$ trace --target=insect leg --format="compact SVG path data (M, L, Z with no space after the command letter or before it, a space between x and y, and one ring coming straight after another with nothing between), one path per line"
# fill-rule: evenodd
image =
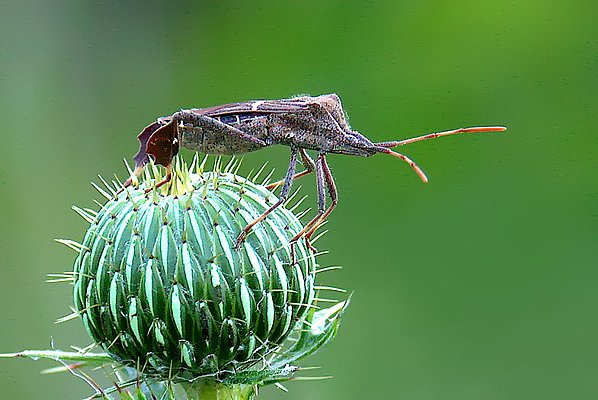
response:
M318 212L315 217L306 224L304 228L291 239L292 244L297 241L302 237L318 222L324 213L326 208L325 199L326 194L325 187L325 172L323 166L325 162L325 153L320 153L317 159L315 164L316 176L318 199Z
M327 188L328 194L330 196L331 202L330 206L328 208L314 225L307 233L305 237L309 245L309 240L318 228L326 219L329 216L336 206L338 202L338 192L330 169L327 163L325 158L323 158L322 165Z
M296 167L298 149L295 147L291 147L291 156L287 172L284 181L283 187L277 201L262 214L252 222L245 227L237 239L236 244L236 248L239 248L242 242L244 241L252 227L267 217L267 216L284 202L288 196L291 189Z
M181 110L172 116L173 120L180 121L193 127L197 127L217 133L221 133L225 134L260 145L264 146L268 145L265 142L251 135L236 128L211 117L194 113L186 110Z
M131 176L124 182L122 186L117 193L117 195L121 193L123 191L128 187L132 185L133 179L134 177L138 177L141 173L144 167L144 164L140 166L136 167Z
M305 168L305 170L301 172L294 175L293 180L297 179L310 173L315 170L315 164L312 158L307 153L305 149L301 148L300 147L299 152L302 162ZM284 180L281 180L265 186L268 190L272 190L284 183Z
M167 183L172 179L172 163L168 163L170 164L165 165L166 170L166 174L164 178L153 186L145 190L145 193L147 193L162 186Z
M150 191L158 188L169 182L172 178L172 164L170 163L165 166L166 170L166 174L164 178L153 186L145 190L145 193L149 193ZM117 196L121 192L126 188L132 184L133 177L128 178L123 185L117 193ZM135 168L133 175L138 176L140 175L144 167L144 165Z

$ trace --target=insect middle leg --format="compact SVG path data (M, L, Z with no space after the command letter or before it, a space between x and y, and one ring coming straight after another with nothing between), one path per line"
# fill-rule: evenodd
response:
M299 154L301 157L301 161L305 168L305 170L299 173L297 173L293 176L293 180L297 179L310 173L314 171L316 166L314 161L307 153L305 149L299 147ZM283 179L279 181L275 182L265 186L267 190L272 190L276 188L285 182Z
M291 147L291 156L288 168L278 200L263 213L252 222L246 226L238 237L236 243L236 248L240 248L241 244L245 239L252 228L258 223L265 219L269 214L286 201L291 189L296 167L298 148L294 147Z

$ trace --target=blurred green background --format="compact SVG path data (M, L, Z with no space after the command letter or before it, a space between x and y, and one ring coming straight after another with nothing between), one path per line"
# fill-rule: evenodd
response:
M318 247L332 252L320 259L322 265L342 265L345 269L322 277L324 283L334 283L355 292L336 341L304 364L323 366L318 374L335 376L329 381L288 383L289 395L273 387L262 390L261 399L585 399L598 397L598 219L596 106L598 83L598 4L594 1L379 1L369 2L308 0L299 2L87 2L3 1L0 5L0 214L0 305L0 352L55 346L61 349L90 343L79 320L54 326L53 320L69 313L71 290L66 284L44 284L45 274L69 270L75 254L52 241L53 237L81 239L86 224L70 210L70 205L91 206L99 196L89 184L98 174L126 176L122 161L137 152L136 134L153 119L184 107L200 107L241 100L336 92L341 96L353 127L378 142L463 126L502 124L509 126L507 134L480 134L416 143L401 150L419 163L431 179L423 186L406 164L383 155L367 159L331 155L329 161L339 187L340 202ZM0 397L26 399L78 399L92 393L83 381L68 375L39 376L39 370L55 364L22 360L0 360ZM289 149L278 147L245 156L244 173L268 160L283 176ZM300 182L315 205L313 176Z

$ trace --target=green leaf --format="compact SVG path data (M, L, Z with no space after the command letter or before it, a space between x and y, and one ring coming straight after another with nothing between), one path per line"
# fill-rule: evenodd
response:
M289 365L314 353L327 343L334 338L338 329L342 315L350 302L350 298L345 301L340 302L329 308L316 311L312 309L308 313L304 321L301 325L301 331L299 339L291 348L276 357L272 360L271 365L276 368L280 368Z
M258 370L250 370L237 372L234 374L228 375L223 381L223 383L231 385L256 385L263 386L279 382L287 381L293 378L293 374L300 368L293 366L288 365L281 367L270 367Z
M107 353L90 353L68 352L56 350L25 350L17 353L8 353L0 354L0 358L29 358L33 360L45 359L49 359L57 361L61 361L82 362L92 364L105 364L115 362Z

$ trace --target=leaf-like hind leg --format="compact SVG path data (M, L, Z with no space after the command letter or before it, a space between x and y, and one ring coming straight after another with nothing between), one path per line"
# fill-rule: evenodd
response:
M300 147L299 152L302 162L305 168L305 170L301 172L294 175L293 180L297 179L310 173L315 170L315 163L311 157L307 153L305 149L301 148ZM281 180L265 186L268 190L272 190L284 183L284 180Z
M256 219L245 227L237 239L235 248L240 248L241 244L245 239L252 228L258 223L265 219L269 214L286 201L291 189L296 167L298 149L294 147L291 147L291 156L287 172L284 181L283 187L277 201Z
M149 156L147 153L147 146L150 139L153 135L161 126L165 124L160 121L157 121L147 126L146 126L138 136L139 144L139 149L134 157L135 163L135 169L131 176L127 179L117 193L117 195L119 194L132 184L134 177L139 177L144 167L149 161Z

